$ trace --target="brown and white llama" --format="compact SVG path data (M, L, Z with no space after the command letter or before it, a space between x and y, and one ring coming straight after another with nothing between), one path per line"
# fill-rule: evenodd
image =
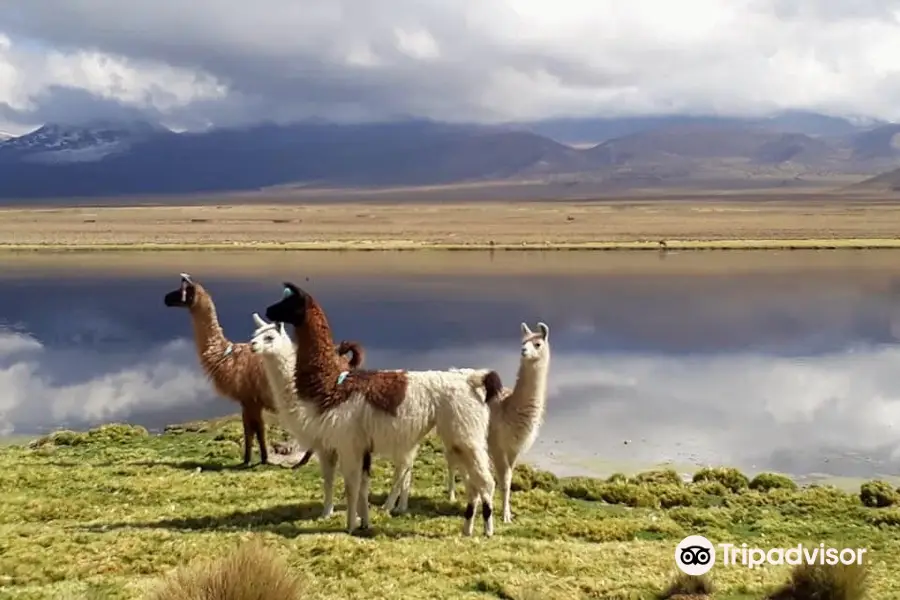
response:
M192 322L196 347L201 366L219 395L237 402L241 405L244 441L243 466L250 466L254 435L257 439L262 464L269 463L263 410L275 411L273 400L261 359L251 352L248 343L232 343L225 335L219 323L215 306L211 296L202 285L194 281L188 273L182 273L179 287L165 295L164 302L167 307L187 308ZM342 342L340 349L353 355L352 360L336 355L335 359L348 369L354 369L362 365L363 351L361 346L354 342ZM301 464L309 460L312 453L308 451Z
M541 321L538 325L539 332L532 332L525 322L520 324L522 333L520 361L514 389L503 388L500 400L489 405L491 413L488 440L489 452L501 493L503 510L503 522L510 522L512 518L510 500L512 475L519 458L531 447L537 436L544 419L550 361L549 327ZM455 497L455 473L457 469L452 455L448 455L448 496L452 501ZM469 373L470 369L459 369Z
M323 476L324 492L322 517L327 518L333 513L333 490L338 458L335 448L325 448L320 440L315 438L317 412L296 395L294 376L296 360L296 352L292 338L286 331L284 324L266 323L256 312L252 316L256 328L250 341L251 351L261 356L272 392L280 423L293 437L318 454ZM407 510L410 478L404 470L405 464L397 467L392 489L384 505L385 510L391 511L400 497L400 512ZM405 454L399 458L404 461L409 460Z
M489 418L488 404L496 398L503 386L496 371L484 369L463 374L449 371L416 371L358 370L349 372L337 362L329 324L324 311L310 294L287 281L282 299L265 310L267 320L293 325L296 356L294 371L295 390L316 438L326 447L336 448L347 495L347 530L353 532L359 512L361 529L369 528L368 498L371 455L375 454L393 457L398 470L408 474L419 442L434 428L466 476L467 498L463 534L471 536L476 505L481 502L485 536L493 535L492 497L494 486L487 449Z

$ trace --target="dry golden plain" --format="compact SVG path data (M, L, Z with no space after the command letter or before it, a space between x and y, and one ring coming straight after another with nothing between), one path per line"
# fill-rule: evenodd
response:
M594 249L598 250L659 249L663 240L668 249L900 248L900 200L878 198L860 199L813 195L801 197L742 199L708 197L701 200L669 199L630 199L585 201L429 203L327 203L285 204L263 203L166 206L17 208L0 208L0 248L13 249L155 250L244 249L398 250L403 249Z

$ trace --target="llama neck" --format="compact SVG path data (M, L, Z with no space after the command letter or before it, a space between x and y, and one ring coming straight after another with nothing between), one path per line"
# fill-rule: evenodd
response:
M218 365L229 353L229 347L233 347L230 341L226 338L218 320L216 310L212 299L204 293L198 295L190 310L196 347L202 365L208 374L212 375Z
M521 360L514 389L508 401L513 409L517 408L522 405L528 405L542 411L545 401L548 374L549 370L549 353L540 359L535 361Z
M323 311L315 304L308 312L307 322L304 326L295 328L294 346L296 351L295 378L298 396L310 396L325 393L337 384L337 380L342 368L327 320Z
M272 389L276 402L281 403L295 395L295 390L293 376L293 368L295 360L293 353L289 356L285 356L281 354L275 354L263 353L261 356L266 375Z

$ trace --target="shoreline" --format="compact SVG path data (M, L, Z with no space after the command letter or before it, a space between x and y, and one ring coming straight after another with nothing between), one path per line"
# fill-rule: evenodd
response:
M843 250L831 252L812 249L728 251L548 251L527 249L514 251L327 251L265 251L233 249L220 251L195 251L171 248L161 252L128 250L81 251L75 250L0 251L0 279L57 276L75 277L88 275L123 278L171 276L179 270L214 277L260 280L295 272L318 277L368 277L375 273L380 277L476 277L509 278L612 276L698 277L743 274L766 274L770 276L790 276L793 280L849 277L861 286L879 288L892 277L900 277L900 270L894 249Z
M0 253L132 252L227 252L231 251L278 252L531 252L539 251L554 252L643 252L654 251L664 253L668 251L787 250L873 250L900 249L900 238L836 238L832 239L725 239L703 240L667 240L663 246L659 241L631 240L569 243L563 242L529 243L439 243L382 240L374 241L294 242L276 243L263 242L159 243L0 243Z

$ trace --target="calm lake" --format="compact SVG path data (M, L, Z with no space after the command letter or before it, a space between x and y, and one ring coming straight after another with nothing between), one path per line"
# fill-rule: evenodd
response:
M236 406L213 395L197 366L187 311L164 307L163 295L179 286L178 272L189 271L215 298L223 328L233 341L246 341L253 328L250 314L278 300L285 278L312 291L327 310L336 339L356 339L366 345L368 367L416 369L487 366L498 369L506 385L513 385L518 361L520 321L548 323L553 351L546 425L529 458L560 472L606 472L628 466L668 462L685 469L711 463L738 466L750 472L774 469L800 477L814 475L863 477L900 473L900 254L888 252L599 253L412 254L163 253L134 255L2 255L0 265L0 430L4 435L33 434L58 427L83 428L109 421L132 421L155 429L172 422L232 413Z

